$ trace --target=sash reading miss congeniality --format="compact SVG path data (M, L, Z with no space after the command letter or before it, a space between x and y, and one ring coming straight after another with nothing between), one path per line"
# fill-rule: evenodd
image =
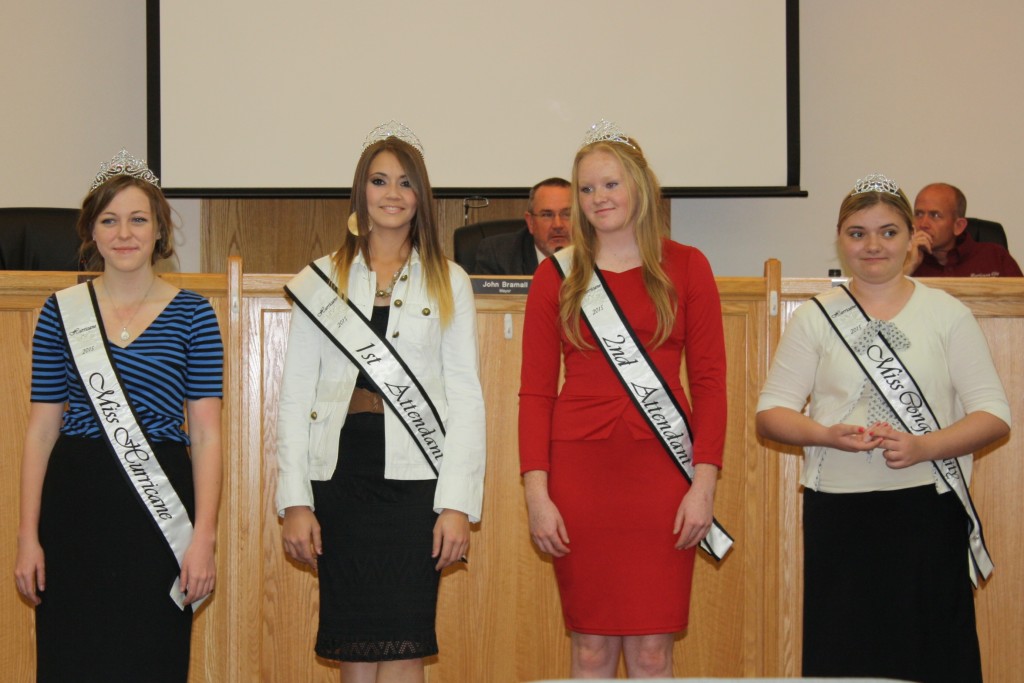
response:
M156 524L180 566L192 538L193 527L181 500L159 463L115 369L99 320L99 312L87 282L55 293L58 309L73 362L108 445L142 504ZM169 594L180 609L184 609L184 596L175 577ZM192 603L193 610L197 609L205 597Z
M299 307L327 337L343 353L366 374L416 443L433 471L437 475L443 456L445 430L437 411L419 382L394 348L374 331L363 314L338 295L336 286L327 274L331 269L330 256L325 256L309 265L287 284L285 289Z
M853 342L862 332L865 324L870 320L845 286L839 286L817 296L813 299L846 346L871 383L884 399L907 432L916 436L938 431L941 427L913 377L883 335L879 333L862 355L853 350ZM958 497L968 515L970 571L972 583L977 587L977 576L987 579L993 570L993 564L984 542L981 523L973 504L959 459L952 458L940 461L931 461L940 481Z
M617 375L630 398L666 451L688 482L692 483L694 472L691 431L683 411L622 313L617 303L596 268L582 302L582 316L610 365ZM719 562L732 548L733 539L717 521L713 520L711 529L699 546L709 555ZM552 257L564 280L571 268L571 249L563 249Z

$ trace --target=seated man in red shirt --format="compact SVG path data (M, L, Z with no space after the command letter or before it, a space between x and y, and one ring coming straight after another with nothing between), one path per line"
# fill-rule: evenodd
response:
M1022 271L1007 249L998 244L977 242L966 232L966 197L957 187L943 183L935 183L926 186L919 192L915 201L915 232L912 240L913 248L904 267L904 272L917 277L1022 277Z

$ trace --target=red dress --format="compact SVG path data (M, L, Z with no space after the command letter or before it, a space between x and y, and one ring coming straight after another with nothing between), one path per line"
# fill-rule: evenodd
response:
M566 341L558 315L558 295L561 279L549 259L537 269L527 300L520 393L519 436L521 471L542 470L549 471L549 491L565 522L571 552L554 562L567 629L575 632L608 635L633 635L677 632L686 628L695 550L679 551L674 548L673 521L688 484L629 398L616 375L598 348L579 350ZM679 306L671 337L656 349L648 346L656 326L655 312L642 281L640 267L621 273L601 272L622 310L686 413L694 437L694 462L721 465L726 423L725 356L720 299L709 264L699 250L666 240L663 244L663 265L678 293ZM679 379L684 349L687 375L695 409L691 409ZM565 382L559 394L558 379L562 353L565 359ZM583 337L592 347L595 341L582 323Z

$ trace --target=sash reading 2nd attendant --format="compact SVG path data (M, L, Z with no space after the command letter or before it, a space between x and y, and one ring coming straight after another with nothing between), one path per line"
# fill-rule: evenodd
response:
M609 364L619 378L627 393L661 444L688 482L692 483L694 472L691 431L683 411L623 314L596 267L581 304L582 316ZM699 546L710 556L719 561L731 550L733 539L714 518L710 530ZM563 280L571 269L571 247L559 251L552 257Z
M326 273L332 270L330 256L325 256L310 264L286 285L285 289L297 305L336 347L365 373L418 446L436 476L439 470L443 456L445 430L436 409L426 392L393 346L375 332L364 315L354 306L338 295L337 286Z
M141 503L155 523L180 566L192 538L193 528L184 505L157 459L114 366L106 338L99 323L99 312L89 283L83 283L55 293L58 310L73 362L110 450L117 460ZM185 609L184 596L175 577L169 594L180 609ZM205 597L192 603L193 610L197 609Z
M889 406L907 433L921 435L940 430L941 426L913 377L881 332L860 354L853 350L854 340L860 336L870 319L845 286L838 286L813 298L815 302L872 384ZM993 570L993 563L985 546L981 523L973 504L959 459L951 458L942 461L930 460L936 475L936 486L951 489L963 505L968 517L970 572L972 582L977 586L977 576L987 579Z

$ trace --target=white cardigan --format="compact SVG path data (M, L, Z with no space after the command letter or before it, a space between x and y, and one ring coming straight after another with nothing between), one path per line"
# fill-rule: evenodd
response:
M434 499L434 510L451 509L465 512L474 523L481 515L486 443L484 407L478 371L475 304L470 279L460 267L449 261L449 274L454 302L454 316L446 328L441 326L436 303L428 295L418 251L411 252L408 280L399 280L394 288L386 336L413 372L436 407L446 431L444 452ZM277 443L278 475L276 506L280 515L290 506L313 506L311 480L330 480L336 468L340 435L359 370L297 307L293 307L279 403ZM385 479L420 480L436 478L425 457L393 412L385 409ZM376 276L360 254L351 264L347 297L368 319L372 314ZM333 274L330 255L316 261L323 272Z
M914 293L892 322L909 337L911 347L898 353L928 401L941 427L947 427L973 411L985 411L1011 425L1009 405L991 358L985 336L968 308L949 294L914 281ZM758 413L779 406L801 411L810 395L809 417L826 427L838 423L866 424L868 403L861 398L867 378L816 305L808 300L797 309L787 325L757 405ZM936 483L936 474L931 462L922 462L903 469L890 469L880 453L850 453L821 446L805 447L805 460L800 483L810 489L831 493L844 493L900 489ZM966 482L970 482L972 457L962 458Z

